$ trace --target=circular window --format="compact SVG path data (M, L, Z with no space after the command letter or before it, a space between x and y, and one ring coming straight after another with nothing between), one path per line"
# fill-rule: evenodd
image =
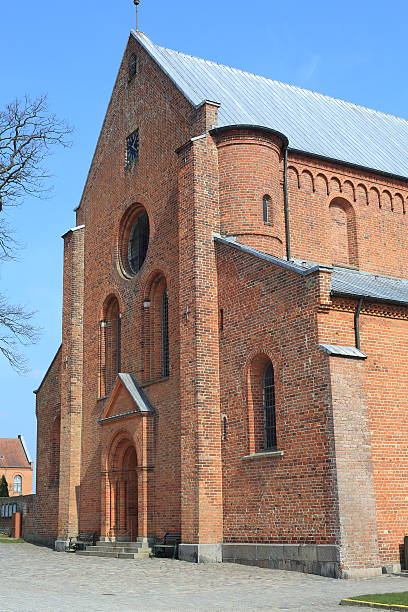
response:
M144 263L149 243L150 230L149 223L149 219L146 210L140 206L133 206L129 212L125 215L121 225L121 233L119 245L122 270L127 277L136 275Z

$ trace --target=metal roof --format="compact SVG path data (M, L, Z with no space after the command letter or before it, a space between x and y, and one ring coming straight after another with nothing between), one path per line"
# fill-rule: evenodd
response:
M352 346L346 346L323 344L319 344L320 348L329 355L333 356L346 357L356 359L366 359L368 356L357 348Z
M122 382L125 387L131 396L137 407L139 412L154 412L154 409L151 404L145 393L138 383L133 375L128 373L119 373L118 377Z
M131 31L134 36L193 105L197 106L207 99L221 104L219 112L219 126L250 124L271 128L288 136L290 149L328 158L398 176L408 178L408 121L400 118L317 93L158 46L143 34Z
M375 274L362 271L325 265L312 262L297 260L288 261L284 259L272 256L250 246L237 242L235 238L222 236L214 233L214 241L226 245L245 253L267 261L279 267L287 269L295 273L305 276L320 270L331 270L331 294L346 297L363 297L369 300L394 303L395 304L408 305L408 280L389 276Z
M331 293L335 295L358 297L362 297L379 301L388 302L405 305L408 305L408 280L346 269L342 268L334 268L332 276L332 282Z

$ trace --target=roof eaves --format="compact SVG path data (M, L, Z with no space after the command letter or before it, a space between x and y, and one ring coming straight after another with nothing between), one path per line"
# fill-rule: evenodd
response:
M352 162L347 161L343 159L339 159L315 153L309 151L292 148L288 145L288 152L306 156L324 161L342 165L351 168L358 170L362 170L366 172L378 175L387 178L391 178L397 180L408 181L408 177L384 171L374 168L367 166L356 164Z
M372 294L356 291L344 291L332 289L330 294L337 297L364 299L375 302L385 303L402 306L408 306L408 300L401 300L383 297L381 296L373 296Z
M209 130L210 134L215 134L232 129L248 129L261 130L275 135L282 139L284 146L287 147L289 146L289 141L286 135L281 132L266 126L254 124L249 124L241 123L243 124L238 124L224 125L219 127L217 126Z
M159 55L154 53L153 50L155 46L146 35L143 34L132 29L131 34L142 46L146 52L152 59L161 69L194 108L201 106L202 102L197 105L180 85L177 81L169 72L166 68L163 63L160 59Z
M314 265L310 267L303 267L299 264L270 255L241 243L237 242L235 238L222 236L216 233L213 233L214 240L219 243L226 245L258 258L269 262L277 266L291 271L303 276L309 275L321 270L324 270L332 272L333 270L332 266L320 265Z

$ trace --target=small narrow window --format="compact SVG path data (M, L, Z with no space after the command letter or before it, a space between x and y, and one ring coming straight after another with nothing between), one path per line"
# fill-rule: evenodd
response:
M264 195L263 200L263 221L264 223L268 223L272 222L272 216L270 208L271 208L271 199L269 195Z
M138 159L139 155L139 130L136 130L127 137L126 142L126 166L130 166Z
M266 368L264 373L263 390L264 421L265 449L271 449L275 448L277 444L276 433L275 395L274 372L272 363L269 363Z
M16 475L14 478L14 493L21 495L22 493L22 478L20 475Z
M169 377L169 333L168 304L168 294L167 289L164 289L162 297L162 362L162 377Z
M138 68L138 62L137 55L133 52L130 56L128 66L128 82L132 81L137 74Z
M219 311L219 331L222 332L223 332L224 328L224 310L222 307Z
M221 416L222 434L222 441L226 441L228 438L228 420L226 415L225 414Z

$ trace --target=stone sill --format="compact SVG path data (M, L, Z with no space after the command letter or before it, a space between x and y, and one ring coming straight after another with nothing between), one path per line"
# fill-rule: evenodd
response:
M284 455L284 451L282 450L273 450L269 451L263 451L249 454L241 458L244 460L251 460L264 458L268 458L280 457Z

